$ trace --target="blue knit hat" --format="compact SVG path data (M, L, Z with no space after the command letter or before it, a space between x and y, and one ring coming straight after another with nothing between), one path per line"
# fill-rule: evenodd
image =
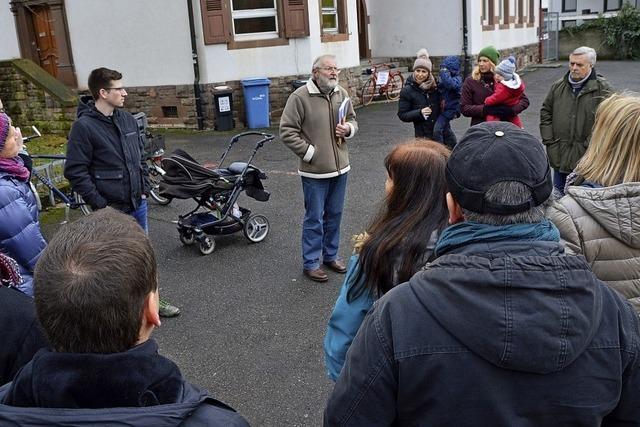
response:
M8 136L11 124L11 120L7 114L3 112L0 112L0 151L4 148L5 143Z
M511 80L516 69L515 59L513 56L509 56L508 58L500 62L496 67L495 73L499 74L506 80Z
M459 73L460 69L460 62L458 57L456 56L448 56L442 61L442 66L450 71L452 75L455 75Z

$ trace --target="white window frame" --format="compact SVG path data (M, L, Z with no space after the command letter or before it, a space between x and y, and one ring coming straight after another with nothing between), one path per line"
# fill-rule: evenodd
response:
M237 11L233 10L233 0L230 1L232 15L231 17L233 33L235 41L241 41L258 40L279 38L279 26L277 9L278 5L278 0L272 0L273 4L273 8L248 9ZM236 19L259 18L262 17L274 17L276 26L275 31L259 32L253 33L237 34L235 27Z
M335 15L336 27L331 28L327 28L323 27L322 30L323 33L327 33L338 34L340 26L339 20L338 7L338 0L333 0L333 8L329 8L321 7L321 15ZM323 20L320 22L324 22Z

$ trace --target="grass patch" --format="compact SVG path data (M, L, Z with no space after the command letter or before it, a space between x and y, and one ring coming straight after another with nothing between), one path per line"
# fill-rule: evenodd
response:
M28 152L31 154L64 154L66 151L66 147L67 141L65 137L58 135L42 135L42 137L31 140L26 144Z

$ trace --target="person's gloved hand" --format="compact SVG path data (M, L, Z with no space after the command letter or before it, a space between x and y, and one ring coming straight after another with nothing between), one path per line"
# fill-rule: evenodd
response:
M505 105L495 105L491 106L485 106L483 111L485 115L489 115L498 116L502 120L508 120L517 115L516 114L513 108Z

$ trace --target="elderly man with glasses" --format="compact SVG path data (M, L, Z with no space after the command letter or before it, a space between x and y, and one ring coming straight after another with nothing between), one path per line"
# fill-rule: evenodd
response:
M133 216L146 233L148 232L147 217L147 199L150 189L147 166L144 156L144 143L140 135L137 122L130 113L122 110L127 93L122 83L122 73L103 67L92 70L87 81L91 95L81 97L77 112L77 119L72 126L68 139L64 176L68 179L72 187L92 209L101 209L109 206ZM166 317L172 317L179 314L179 309L161 300L160 314Z
M303 273L312 280L319 282L328 281L328 275L321 267L320 262L335 272L343 274L347 271L345 264L338 256L340 236L340 226L347 181L347 174L350 169L348 154L348 140L354 136L358 128L355 114L347 91L338 85L339 69L334 55L322 55L313 62L311 79L303 86L294 91L287 101L280 123L280 136L285 145L299 157L298 172L302 180L305 211L302 238Z

